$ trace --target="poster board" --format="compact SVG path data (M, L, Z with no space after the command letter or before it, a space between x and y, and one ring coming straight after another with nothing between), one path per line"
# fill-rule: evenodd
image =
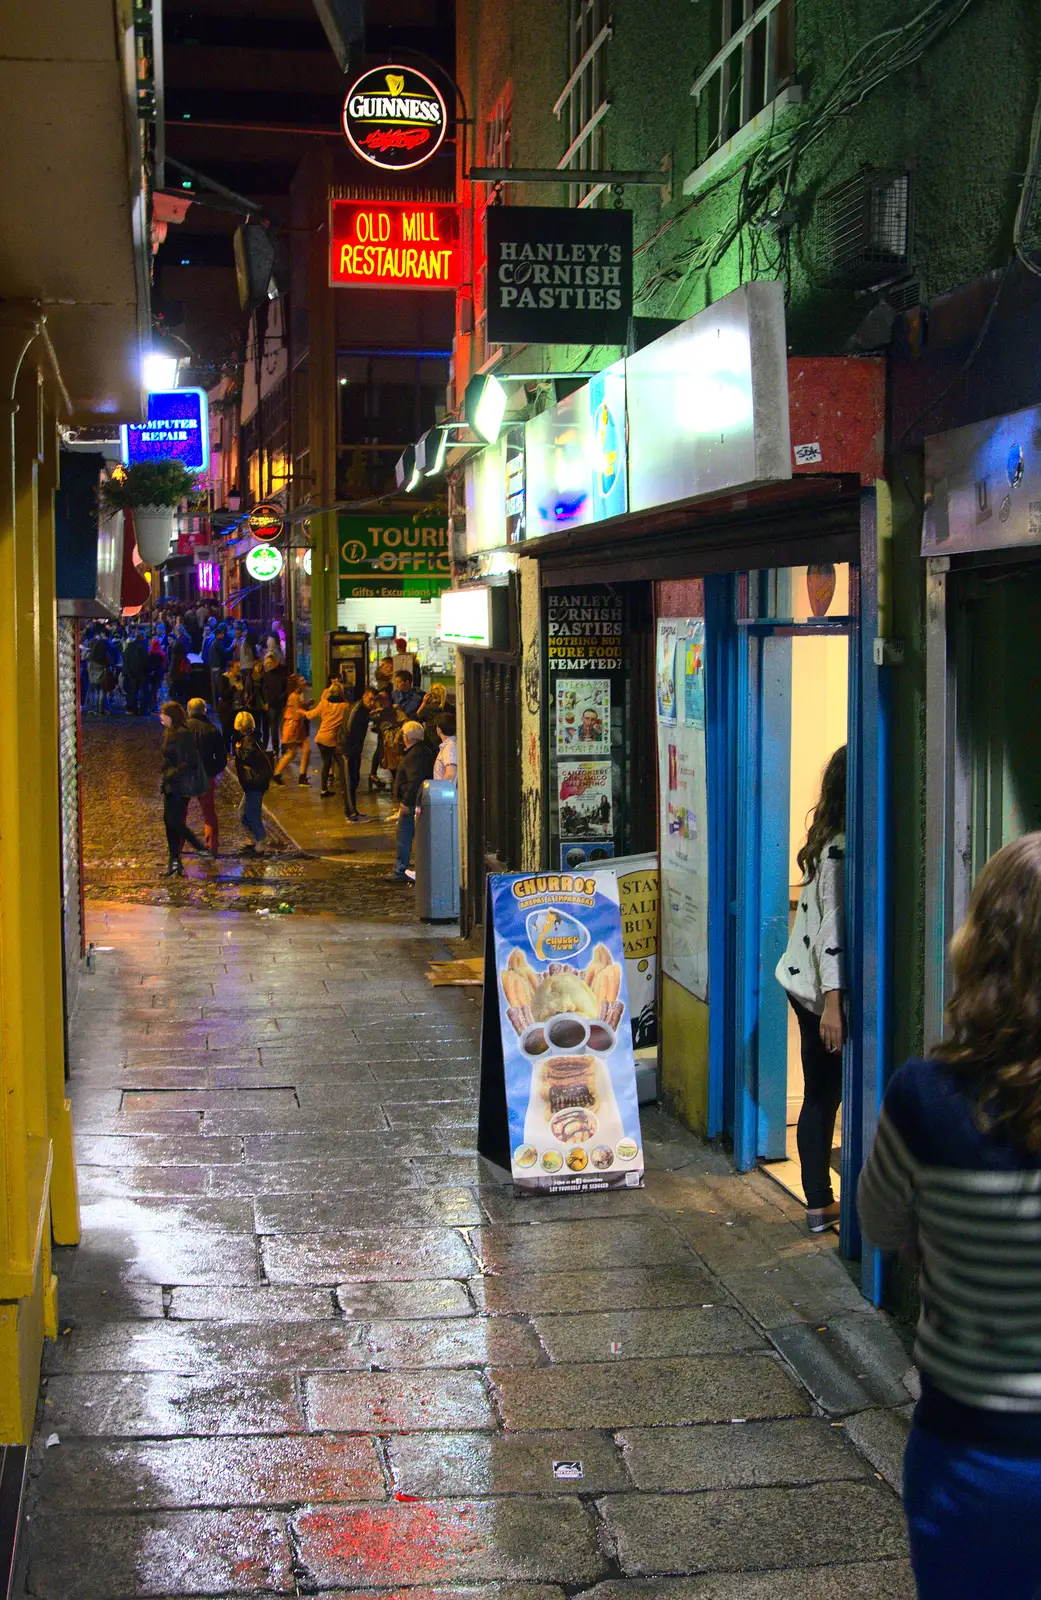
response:
M655 1046L659 1040L658 995L660 874L658 856L652 853L617 858L608 869L618 886L626 976L634 1050ZM597 870L593 873L599 879L601 873Z
M661 970L698 998L708 1000L708 863L705 716L705 638L703 617L658 619L656 654L656 698L659 780L661 867Z
M644 1169L618 888L613 874L549 873L498 875L488 880L478 1148L482 1155L510 1168L517 1189L529 1192L572 1192L642 1186Z

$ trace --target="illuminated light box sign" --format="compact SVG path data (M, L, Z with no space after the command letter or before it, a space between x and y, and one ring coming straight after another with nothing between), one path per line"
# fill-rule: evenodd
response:
M451 563L447 522L444 517L427 513L416 513L414 517L345 515L338 518L338 590L340 599L371 597L379 598L401 593L404 580L421 580L431 593L438 585L435 580L446 586L451 582ZM397 579L397 583L387 592L388 582Z
M548 207L493 206L487 209L487 339L489 344L524 342L556 344L626 344L632 307L632 212Z
M448 590L441 597L440 637L447 643L473 647L490 648L492 632L491 591L486 585L467 588Z
M281 535L284 528L284 514L278 506L263 504L257 506L250 512L247 525L250 533L254 538L264 541L276 541Z
M459 207L453 203L387 202L336 200L331 202L330 283L335 286L456 290L462 283L462 256L459 232Z
M430 78L410 66L394 65L372 69L359 76L348 92L343 107L343 127L349 145L361 159L384 170L399 171L421 166L435 154L444 140L448 120L445 99Z
M200 593L217 594L220 590L220 567L215 561L199 561L196 565L197 586Z
M248 575L258 582L272 581L280 575L283 569L284 559L280 550L269 544L260 544L251 549L246 555L245 564Z
M629 357L626 366L630 509L639 511L683 500L792 478L785 316L782 285L775 281L758 280L742 286Z
M124 465L175 459L193 471L207 471L209 466L209 426L207 396L204 390L196 388L149 393L147 400L147 421L142 424L130 424L121 426L122 458Z
M526 502L525 535L529 538L568 528L574 528L626 513L628 506L626 443L626 386L624 362L616 363L602 371L594 379L527 424L525 440Z

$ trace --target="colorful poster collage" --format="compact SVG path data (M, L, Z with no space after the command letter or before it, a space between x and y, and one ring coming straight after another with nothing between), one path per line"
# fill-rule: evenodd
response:
M656 687L660 801L662 970L702 1001L708 998L708 865L705 721L705 638L703 618L659 619L656 647Z

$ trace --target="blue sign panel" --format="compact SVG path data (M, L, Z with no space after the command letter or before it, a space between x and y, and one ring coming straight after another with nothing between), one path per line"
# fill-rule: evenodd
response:
M592 455L593 517L596 522L628 512L628 490L626 436L626 390L624 362L619 362L591 378L588 389L592 429Z
M142 424L122 425L122 462L128 466L141 462L178 461L191 470L206 471L209 465L209 438L207 394L200 388L187 388L169 391L150 393L148 397L148 420Z
M514 1183L518 1188L553 1192L642 1185L643 1159L618 889L613 874L576 872L501 875L489 879L490 928L486 950L485 1017L482 1039L482 1131L506 1154L507 1142ZM493 1079L497 1080L500 1128L490 1127Z

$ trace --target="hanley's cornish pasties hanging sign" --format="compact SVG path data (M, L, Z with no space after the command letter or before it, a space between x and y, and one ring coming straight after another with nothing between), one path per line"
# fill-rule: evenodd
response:
M487 209L487 337L490 344L517 342L626 344L632 307L632 212L545 207L493 206Z
M344 102L343 125L346 138L356 154L371 165L398 172L422 165L436 153L445 137L448 119L445 100L432 80L412 67L393 65L370 69L354 82Z

